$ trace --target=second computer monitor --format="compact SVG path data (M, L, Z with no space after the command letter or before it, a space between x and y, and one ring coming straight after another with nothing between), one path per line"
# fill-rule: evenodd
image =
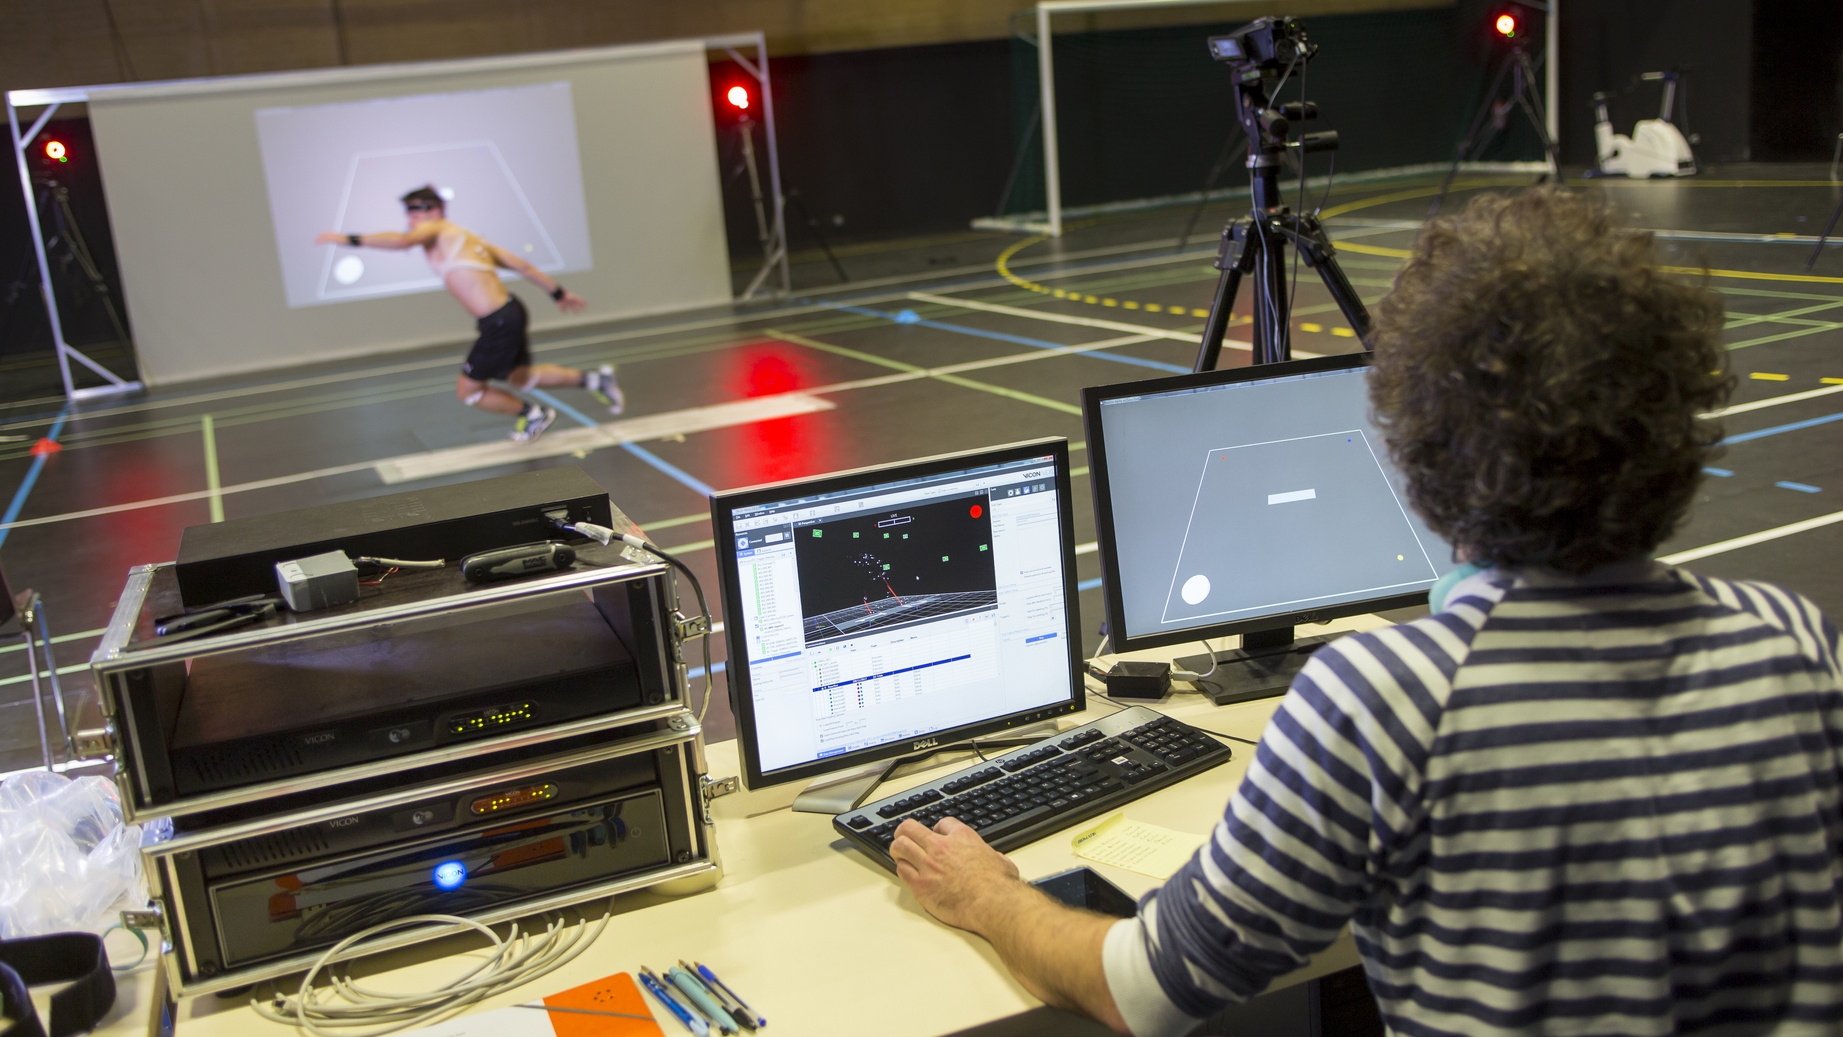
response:
M728 677L746 779L752 788L815 776L1008 728L1021 727L1082 709L1067 441L1055 438L717 494L711 500L729 652Z
M1149 648L1229 634L1248 634L1423 602L1432 584L1457 565L1451 550L1408 506L1401 480L1369 418L1367 353L1190 375L1084 390L1084 398L1109 633L1116 651Z

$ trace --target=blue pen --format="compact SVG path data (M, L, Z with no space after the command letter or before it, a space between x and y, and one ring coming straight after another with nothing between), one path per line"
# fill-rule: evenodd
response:
M639 971L641 984L674 1016L690 1031L697 1037L709 1037L709 1025L701 1018L683 1006L672 996L649 970L643 968Z
M767 1026L767 1020L758 1013L750 1006L731 988L715 974L713 970L701 963L696 963L696 971L730 999L740 1008L754 1018L757 1028Z

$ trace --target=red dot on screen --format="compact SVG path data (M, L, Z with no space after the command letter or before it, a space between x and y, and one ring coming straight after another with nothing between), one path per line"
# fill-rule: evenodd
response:
M982 516L983 512L983 508L979 505L973 505L970 509L969 513L972 518L976 519Z

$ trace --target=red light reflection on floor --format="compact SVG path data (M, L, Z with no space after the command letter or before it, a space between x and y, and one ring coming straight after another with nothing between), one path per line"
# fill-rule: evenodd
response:
M758 422L738 429L733 452L724 458L726 485L736 486L790 479L832 470L833 414L826 412ZM815 384L797 347L771 340L751 343L725 354L730 360L727 390L736 395L753 398L792 392Z

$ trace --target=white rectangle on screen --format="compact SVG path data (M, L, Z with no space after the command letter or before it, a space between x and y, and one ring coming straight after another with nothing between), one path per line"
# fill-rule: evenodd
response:
M420 249L394 251L313 244L319 232L362 233L406 229L401 195L431 185L445 198L447 218L553 274L593 267L570 82L560 81L525 86L255 110L255 119L288 305L293 308L443 289Z
M1271 494L1267 496L1267 504L1272 505L1316 499L1316 489L1309 488L1301 490Z

